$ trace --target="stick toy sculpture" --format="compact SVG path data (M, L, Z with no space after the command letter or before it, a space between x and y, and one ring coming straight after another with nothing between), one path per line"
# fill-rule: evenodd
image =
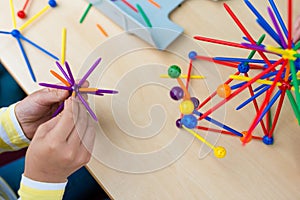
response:
M83 87L84 83L93 71L99 64L101 60L99 57L86 73L78 83L76 83L73 75L69 66L68 62L65 62L65 65L67 72L65 71L59 62L56 62L57 67L58 67L62 74L63 74L64 78L54 71L50 69L50 73L63 83L65 85L60 85L44 83L39 83L39 85L46 87L65 90L69 91L70 96L77 96L86 108L95 121L98 121L96 114L94 113L86 101L83 97L82 94L91 94L103 96L105 94L114 94L118 93L117 91L113 90L109 90L94 88L87 88ZM58 108L53 115L54 116L61 112L64 106L63 102Z
M34 82L36 82L36 78L25 50L23 46L22 41L24 41L30 44L44 53L56 60L60 60L57 57L43 48L27 38L22 34L22 32L25 28L31 24L37 19L44 13L51 8L56 8L57 4L55 0L50 0L48 1L48 5L46 6L36 14L25 22L21 27L17 28L15 13L14 9L13 0L9 0L13 26L13 30L9 32L7 31L0 31L0 34L10 35L14 37L17 41L26 64L30 73L31 77L32 78Z
M245 0L246 4L256 17L256 21L260 26L273 40L278 46L265 45L263 42L267 34L264 34L256 41L247 30L228 5L224 2L224 7L245 36L244 38L246 42L238 43L215 39L199 36L195 36L194 39L206 42L249 50L251 54L246 58L212 57L201 56L193 51L189 53L190 64L186 81L186 87L179 78L181 69L176 66L170 66L169 71L170 77L177 78L180 87L174 87L171 91L171 97L176 100L183 99L180 108L182 116L176 123L178 127L186 129L189 132L194 132L194 136L199 135L191 129L197 129L239 136L244 145L254 139L262 140L266 145L270 145L274 143L273 134L278 121L286 93L289 100L295 116L300 126L300 93L299 89L300 79L298 78L300 67L300 54L297 52L300 47L300 42L294 44L292 34L292 0L288 0L288 22L286 26L273 0L269 0L270 5L267 9L268 14L273 25L273 28L254 7L249 0ZM193 61L198 60L196 59L209 61L218 64L238 69L238 71L222 84L208 97L200 104L199 101L188 97L188 86L190 79L190 75L193 65ZM240 132L210 117L211 114L246 89L249 90L251 97L236 108L238 110L252 102L256 112L251 124L247 131ZM199 112L216 95L224 99L205 111ZM220 129L213 129L197 125L202 120L206 120L215 125L220 127ZM264 133L264 137L253 136L253 132L259 123ZM257 76L249 77L248 70L258 70ZM257 97L262 96L262 94L266 94L261 104L257 101ZM277 105L273 117L271 113L271 109L277 101ZM239 80L243 82L230 86L229 84L234 80ZM278 59L269 60L268 55L276 55ZM254 53L258 53L261 59L253 59ZM256 88L254 83L261 84ZM216 147L211 146L214 152Z

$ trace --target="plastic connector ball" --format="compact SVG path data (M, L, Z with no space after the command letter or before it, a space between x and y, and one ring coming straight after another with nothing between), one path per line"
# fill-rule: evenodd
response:
M231 89L229 85L227 84L222 84L217 88L217 92L218 96L220 96L222 98L227 98L231 93Z
M197 53L195 51L191 51L188 56L190 60L191 59L192 60L196 60L197 58Z
M172 88L170 92L170 96L172 99L177 101L183 98L184 94L184 92L181 87L176 86Z
M176 65L173 65L169 67L168 71L168 75L172 78L178 78L179 77L181 73L181 69Z
M274 142L274 138L273 137L269 137L265 135L263 138L263 143L267 145L272 145Z
M223 147L219 146L214 148L214 153L215 157L220 158L224 158L226 155L226 149Z
M248 72L250 68L249 64L244 63L240 63L238 66L238 71L241 73L247 73Z
M192 114L195 108L193 102L190 100L185 100L183 101L182 101L179 107L180 108L180 112L185 115L187 115Z
M51 6L53 8L57 6L57 4L55 0L49 0L48 2L49 6Z
M186 128L193 129L197 126L198 121L196 117L193 115L184 115L182 119L181 120L181 124L185 126Z

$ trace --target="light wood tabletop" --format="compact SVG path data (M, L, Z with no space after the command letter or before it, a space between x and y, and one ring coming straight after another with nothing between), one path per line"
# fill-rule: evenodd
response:
M184 33L165 51L157 50L135 36L125 32L97 10L93 6L81 25L78 21L88 5L87 1L58 0L58 7L50 9L37 20L22 31L26 37L60 58L61 52L61 33L64 27L67 31L66 59L70 64L75 76L80 79L97 58L102 57L102 62L89 78L91 87L119 90L119 94L100 97L89 96L89 103L99 118L98 129L93 157L87 167L96 180L112 199L203 199L207 200L234 199L270 199L274 200L288 199L292 200L300 198L300 144L300 130L289 102L285 100L274 135L274 145L267 146L262 141L254 140L245 146L235 137L202 131L197 132L214 145L224 147L227 153L225 158L219 159L215 157L211 149L185 131L177 128L174 123L179 116L179 102L173 101L169 96L169 89L178 85L175 79L160 78L160 74L166 74L169 66L174 64L180 66L185 75L189 64L188 54L191 50L205 56L230 56L246 58L250 51L193 40L196 35L242 43L244 35L230 17L223 6L224 1L228 4L254 38L258 39L265 32L258 25L253 15L242 0L215 1L205 0L187 0L169 16L172 21L184 28ZM41 88L38 82L54 83L58 81L49 74L50 69L57 71L54 60L29 44L23 42L27 54L37 79L37 84L32 81L17 41L12 35L0 34L0 58L2 63L25 91L29 94ZM201 101L215 90L218 85L227 80L229 75L235 73L236 69L201 61L194 61L193 75L204 75L206 79L191 79L190 92ZM256 115L252 104L239 111L234 109L250 96L249 91L241 93L211 116L239 131L247 130ZM13 31L9 0L2 1L0 3L0 31ZM34 1L29 4L28 17L32 16L47 5L47 1ZM253 5L270 21L267 10L268 0L252 0ZM283 19L287 19L287 1L275 0ZM293 20L299 14L300 0L293 0ZM104 36L95 25L99 24L105 29L109 37ZM22 1L14 1L16 13L23 5ZM258 136L264 135L259 125L253 133ZM277 46L268 35L264 43ZM16 17L17 27L23 26L24 21ZM216 98L211 105L218 103L221 98ZM254 70L249 74L253 75L258 73ZM201 121L202 125L211 125Z

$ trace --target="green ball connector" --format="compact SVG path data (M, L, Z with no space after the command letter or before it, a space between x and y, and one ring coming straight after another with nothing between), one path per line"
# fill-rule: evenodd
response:
M178 78L179 77L181 73L181 69L176 65L173 65L169 67L168 71L168 75L172 78Z

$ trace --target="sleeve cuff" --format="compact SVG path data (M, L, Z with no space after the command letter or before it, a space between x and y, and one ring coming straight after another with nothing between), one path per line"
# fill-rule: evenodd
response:
M49 183L36 181L26 177L27 176L22 175L21 183L26 186L39 190L64 190L65 187L67 183L67 181L63 183Z
M18 192L19 195L21 200L32 200L36 199L51 200L60 200L64 197L63 196L67 182L67 181L63 183L49 183L36 181L26 177L23 174L22 177L19 191Z

